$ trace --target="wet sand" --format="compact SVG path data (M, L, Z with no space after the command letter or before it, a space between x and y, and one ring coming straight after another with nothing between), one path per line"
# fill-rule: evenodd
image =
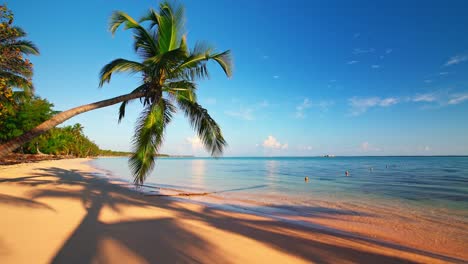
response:
M196 262L207 263L462 263L468 261L465 239L450 239L434 246L432 233L437 232L428 227L419 228L417 224L401 225L399 230L390 230L387 226L394 226L393 219L379 218L373 222L365 218L370 216L353 214L335 214L331 218L332 206L322 205L315 215L297 215L286 221L281 218L224 210L217 206L210 206L181 199L143 195L131 190L124 183L98 176L99 171L85 163L86 159L73 159L4 166L0 168L0 263L192 263Z

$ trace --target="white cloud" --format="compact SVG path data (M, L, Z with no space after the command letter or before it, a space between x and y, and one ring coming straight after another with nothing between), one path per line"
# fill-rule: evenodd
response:
M266 59L264 60L269 59L269 56L268 55L264 55L263 54L262 59Z
M227 115L238 119L250 121L255 119L253 115L253 111L251 108L247 108L241 107L240 108L238 111L234 111L230 110L231 111L225 111L226 116Z
M352 61L348 61L347 64L350 65L355 64L360 62L356 60L350 60Z
M357 97L353 97L349 99L348 100L349 104L351 107L351 115L359 115L367 111L369 108L381 106L379 107L387 107L398 103L399 101L400 100L394 97L390 97L382 99L378 97L369 97L365 98Z
M389 48L388 47L385 51L386 54L390 54L393 50L394 49Z
M468 55L457 55L452 57L443 65L445 66L449 66L461 63L468 60Z
M389 97L389 98L382 99L379 104L379 106L385 107L393 105L398 103L399 101L398 99L393 97Z
M468 101L468 92L460 93L450 93L447 91L437 91L435 92L422 94L418 94L410 99L410 101L415 102L433 103L437 103L440 106L455 105Z
M459 104L463 102L468 100L468 93L466 94L462 94L454 95L450 96L452 97L448 102L448 104L452 105Z
M296 107L296 115L295 113L296 118L305 118L305 116L304 111L312 106L311 105L309 98L305 98L302 103L297 106Z
M360 37L361 34L360 33L356 33L353 35L353 39L354 37L355 39Z
M371 65L371 68L376 69L378 69L382 66L378 65Z
M375 52L375 49L374 48L364 49L359 48L355 48L353 51L353 54L360 54L371 53Z
M419 94L415 96L411 99L411 101L416 102L433 102L437 100L437 98L435 94L431 93L427 93L425 94Z
M185 139L186 143L190 144L194 150L203 149L203 144L199 137L196 135L192 136L194 137L188 137Z
M273 78L275 79L279 79L281 77L277 75L274 75Z
M349 99L348 100L350 105L352 109L351 110L351 114L354 115L358 115L363 113L367 111L368 108L377 106L380 101L380 98L376 97L365 98L353 97Z
M439 75L445 75L449 74L449 72L439 72Z
M374 96L375 97L352 97L348 99L348 103L350 107L350 115L356 116L365 113L369 109L375 107L387 107L398 104L403 103L428 103L434 104L439 107L444 107L450 105L455 105L466 102L468 101L468 92L458 93L451 93L441 90L443 91L436 91L428 93L421 94L417 94L413 96L401 97L392 97L382 98Z
M429 151L432 149L428 146L425 146L424 149L424 151Z
M288 144L282 144L274 137L270 135L270 136L267 137L262 144L262 145L264 148L275 149L286 149L288 148Z
M309 98L305 98L300 104L296 106L296 110L295 115L296 118L302 119L306 117L305 113L305 109L306 110L312 107L319 108L320 111L325 112L333 105L334 105L334 101L323 100L316 102L312 102Z
M425 83L432 83L433 81L429 79L424 80Z

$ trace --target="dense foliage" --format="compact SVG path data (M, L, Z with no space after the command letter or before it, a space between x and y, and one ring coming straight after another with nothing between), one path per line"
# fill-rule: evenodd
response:
M18 98L32 96L33 87L31 79L33 74L33 64L24 56L31 55L38 55L39 52L37 48L32 42L25 40L26 34L20 27L13 26L14 16L12 12L4 5L0 5L0 116L15 111L16 103Z
M99 156L130 156L134 153L130 152L121 151L105 150L100 150ZM165 154L158 154L155 156L160 157L169 157L169 155Z
M97 145L90 141L83 133L83 128L79 123L75 125L55 128L26 144L21 147L18 151L23 153L32 154L39 154L70 155L79 157L94 156L98 155L100 150ZM6 113L0 117L0 142L5 142L26 132L51 117L56 112L52 109L53 105L45 99L35 96L29 98L25 98L15 101L16 104L15 111Z
M23 98L20 100L15 100L15 106L14 111L4 113L0 118L0 142L4 142L20 135L33 128L37 125L50 118L55 113L52 109L53 105L46 100L35 96L28 98Z
M59 155L70 155L78 157L83 157L96 156L100 154L100 150L98 146L83 134L83 128L80 123L75 125L62 127L53 128L45 134L41 135L25 145L24 151L28 153L39 153Z

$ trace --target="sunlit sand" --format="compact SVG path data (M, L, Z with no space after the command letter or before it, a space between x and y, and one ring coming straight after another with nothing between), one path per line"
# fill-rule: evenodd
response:
M356 215L333 220L317 217L310 219L294 219L311 225L306 225L271 217L223 210L216 207L163 197L146 196L132 190L122 183L99 176L97 170L84 163L87 159L74 159L5 166L0 168L0 210L2 214L0 221L0 263L192 263L196 262L211 263L393 263L407 262L440 263L465 262L468 258L462 244L449 243L443 248L427 248L422 237L415 237L410 232L406 238L399 241L384 240L384 234L363 229L367 226L359 222ZM382 225L384 232L390 232Z

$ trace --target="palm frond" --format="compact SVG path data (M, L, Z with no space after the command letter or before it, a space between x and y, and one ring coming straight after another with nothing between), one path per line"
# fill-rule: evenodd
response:
M16 39L26 37L27 35L25 31L20 27L16 26L14 26L13 25L12 30L16 31L16 34L2 34L2 36L0 38L0 42L3 43L7 41L8 40Z
M185 55L185 56L189 56L189 51L187 43L186 35L183 35L180 42L179 49L183 51Z
M114 35L117 29L123 24L124 24L124 30L137 27L139 26L139 23L126 13L121 11L114 11L110 18L109 27L110 32L111 31L112 35Z
M109 82L110 82L113 73L118 72L122 72L135 73L140 72L144 70L144 65L138 62L123 59L119 58L119 59L114 60L107 64L101 69L100 76L100 81L99 86L102 87L104 83Z
M139 21L140 23L148 21L150 21L150 24L149 29L152 29L154 26L159 25L159 14L157 14L155 10L151 8L146 15L143 16Z
M118 122L119 124L124 117L125 117L125 113L126 105L133 100L129 100L122 102L122 103L119 108L119 113ZM144 92L146 88L147 85L145 84L143 84L132 91L131 93L142 92ZM134 100L136 99L132 99Z
M118 123L122 122L120 121L125 117L125 113L126 105L130 102L128 101L123 101L120 106L119 108L119 112Z
M228 50L223 52L210 55L210 59L212 59L216 61L220 66L223 70L225 72L226 76L230 78L232 75L232 59L230 50Z
M178 47L183 29L184 22L184 9L181 5L177 6L174 6L167 2L165 2L160 4L160 10L158 22L158 45L161 53L162 53L178 48Z
M0 71L0 78L6 80L7 87L13 87L21 89L25 92L26 95L32 95L34 91L34 87L31 81L24 77L13 73L4 71Z
M115 11L111 16L109 25L109 29L114 36L117 29L124 23L124 30L130 29L134 29L135 39L134 48L136 52L140 49L143 49L145 53L152 55L159 54L158 46L151 34L134 19L130 16L124 12L120 11Z
M204 79L210 77L207 69L206 62L213 60L219 64L227 76L230 77L232 76L232 62L231 55L229 50L223 52L217 53L212 54L212 48L205 44L201 43L197 43L194 48L192 52L186 59L183 63L181 63L177 70L179 71L183 71L185 74L187 76L193 80L198 79Z
M211 155L216 157L222 155L224 148L227 144L223 136L220 128L218 124L211 117L208 113L209 112L197 103L186 99L181 97L177 98L177 102L180 108L184 111L185 115L189 120L192 126L197 133L199 137L203 143L205 147L211 154Z
M172 118L172 116L175 111L175 107L166 100L162 99L156 104L148 105L141 114L137 122L134 139L133 138L134 152L129 160L129 164L134 176L134 184L142 184L154 167L155 160L155 156L158 152L163 140L165 128Z
M196 87L195 83L189 81L183 80L181 81L177 81L168 83L163 87L163 91L167 93L171 98L175 100L178 98L182 98L188 100L192 102L196 102L197 101L197 97L195 91L196 91Z
M153 80L162 78L161 74L164 74L164 79L172 79L177 78L180 76L174 73L173 69L177 67L181 60L183 60L186 56L184 51L178 48L146 59L143 63L149 66L154 69L152 78Z
M14 48L19 49L19 51L25 54L30 55L39 55L39 50L35 44L30 41L24 40L19 40L4 46L5 47Z

